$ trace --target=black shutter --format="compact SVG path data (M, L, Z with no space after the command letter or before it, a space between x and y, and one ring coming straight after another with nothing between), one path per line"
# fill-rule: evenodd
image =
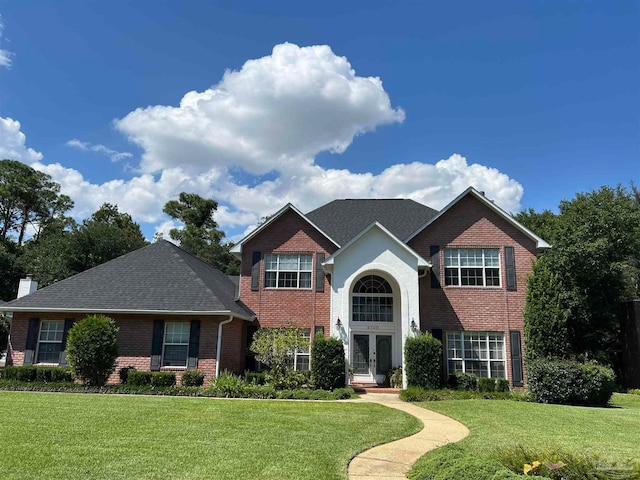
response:
M59 359L59 366L64 367L68 366L66 351L67 339L69 330L74 326L75 320L72 318L65 319L63 335L60 354Z
M251 290L255 291L259 290L260 276L260 269L261 251L253 251L252 254L252 258L251 281Z
M441 342L443 341L443 330L441 329L432 329L431 332L433 337Z
M164 320L154 320L153 329L152 343L151 360L150 371L156 371L160 370L162 353L164 330Z
M324 272L322 266L323 261L324 263L325 257L325 253L317 253L316 256L316 292L324 292Z
M430 246L430 254L432 266L431 273L431 288L441 288L440 277L440 269L439 246Z
M26 343L25 350L23 365L32 365L34 362L35 351L36 351L38 341L39 325L39 318L31 318L29 321L28 331Z
M190 332L188 352L187 367L188 370L193 369L197 369L198 365L200 330L201 324L200 320L192 320L190 324Z
M516 280L515 261L514 246L504 246L505 255L506 277L506 286L508 291L514 291L517 289Z
M512 375L512 383L514 387L520 387L524 386L522 353L521 342L521 335L520 331L510 331L510 343Z

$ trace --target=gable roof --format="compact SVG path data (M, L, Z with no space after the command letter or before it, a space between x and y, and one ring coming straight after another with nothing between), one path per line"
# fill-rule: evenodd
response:
M546 249L551 248L550 244L517 221L514 217L498 206L492 201L486 198L484 194L472 187L468 188L447 205L438 213L410 234L404 241L408 243L413 238L443 215L463 198L468 195L472 195L522 232L536 243L536 248L541 249Z
M231 314L241 319L252 320L255 313L236 299L236 285L225 274L167 241L160 241L53 284L28 295L12 301L0 307L4 311L53 311L70 312L77 311L101 313L154 313L195 315L200 314Z
M438 213L438 211L409 199L345 199L341 200L335 200L308 213L306 217L328 235L337 241L340 245L344 245L372 223L377 222L382 225L397 238L404 239Z
M277 212L270 217L263 223L237 243L229 251L240 259L242 251L242 246L251 239L253 238L269 225L279 218L285 213L290 210L297 214L319 232L335 245L338 247L341 246L332 238L320 228L291 203L288 203Z

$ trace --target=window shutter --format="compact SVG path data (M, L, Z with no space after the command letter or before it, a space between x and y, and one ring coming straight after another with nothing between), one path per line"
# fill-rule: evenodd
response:
M437 246L430 246L430 254L432 266L431 273L431 288L441 288L440 277L440 263L439 252L440 248L436 245Z
M255 291L259 290L260 268L261 251L253 251L252 254L252 259L251 282L251 290Z
M72 318L65 319L63 335L60 355L59 358L59 366L64 367L68 366L66 351L67 339L69 330L74 326L75 320Z
M162 353L164 330L164 321L158 319L154 320L153 329L152 343L151 360L150 371L156 371L160 370Z
M432 329L431 332L433 337L441 342L443 341L443 330L441 329Z
M31 318L29 321L27 338L26 342L24 358L23 365L32 365L34 362L35 351L36 351L38 341L39 323L39 318Z
M197 369L198 365L200 330L201 324L200 320L192 320L190 324L190 332L188 352L187 367L188 370Z
M520 331L510 331L510 343L512 374L512 380L513 386L518 387L524 386L522 353L521 342L521 335Z
M317 253L316 256L316 292L324 292L324 272L322 266L323 261L324 263L325 257L325 253Z
M517 289L516 280L515 261L514 246L504 246L505 255L506 277L506 286L508 291L514 291Z

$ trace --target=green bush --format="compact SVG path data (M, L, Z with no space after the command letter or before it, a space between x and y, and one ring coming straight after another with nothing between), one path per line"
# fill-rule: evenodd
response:
M509 381L506 379L497 379L496 382L496 391L499 392L508 392L510 389Z
M69 330L67 342L67 358L73 374L87 385L101 386L105 384L109 376L115 369L115 363L118 355L117 340L117 328L113 320L103 315L96 315L88 317L76 324Z
M173 372L153 372L151 378L151 386L156 387L170 387L176 385L176 374Z
M482 399L491 400L505 400L528 401L529 397L523 393L506 391L504 392L480 392L473 390L454 390L450 389L428 390L422 389L418 387L410 387L400 392L400 397L403 401L410 402L421 402L451 400Z
M385 378L383 384L385 387L398 388L402 388L403 376L402 366L390 369L385 375Z
M458 390L467 390L474 391L478 389L478 378L475 374L460 372L456 372L453 374L449 375L447 382L448 388Z
M479 378L478 379L478 390L481 392L491 392L496 391L496 379L492 378L489 378L481 377Z
M187 370L182 374L181 379L181 386L192 386L199 387L204 384L205 374L200 370Z
M245 371L244 376L245 382L248 384L264 385L266 382L265 376L265 372Z
M640 395L640 389L631 389L626 392L629 394L636 395Z
M288 389L298 389L310 383L310 371L301 371L274 369L265 373L265 383L272 386L277 390Z
M52 383L64 383L73 382L73 376L70 368L53 367L19 366L6 367L2 378L6 380L25 382Z
M122 384L126 384L128 379L129 373L132 371L136 371L136 368L133 366L125 366L120 369L119 372L120 383Z
M410 337L406 339L405 346L405 361L407 381L408 385L429 389L440 388L442 381L442 361L443 351L441 342L428 333L424 333L416 337Z
M242 398L244 394L244 385L241 379L235 375L227 371L223 371L212 383L210 390L213 396L229 398Z
M313 341L311 352L311 384L318 389L331 390L345 386L345 375L346 367L344 346L341 340L333 337L327 338L318 334Z
M610 399L615 389L615 375L610 368L592 364L582 364L574 361L554 360L538 360L528 363L528 381L529 389L535 402L544 403L579 405L606 405Z
M128 374L127 385L136 386L140 386L151 385L152 372L143 372L132 370L130 370Z

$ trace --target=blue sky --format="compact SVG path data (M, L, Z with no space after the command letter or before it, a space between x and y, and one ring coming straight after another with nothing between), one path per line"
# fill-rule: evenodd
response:
M302 2L36 1L0 0L0 157L20 160L52 175L75 201L74 215L83 219L106 201L117 204L141 223L148 238L174 225L161 213L162 205L182 191L194 191L220 201L217 219L230 238L238 239L256 221L290 201L306 212L334 198L409 197L440 209L471 183L510 212L525 208L556 210L559 201L603 185L640 183L640 59L638 2L632 1L588 2L526 1L410 2Z

